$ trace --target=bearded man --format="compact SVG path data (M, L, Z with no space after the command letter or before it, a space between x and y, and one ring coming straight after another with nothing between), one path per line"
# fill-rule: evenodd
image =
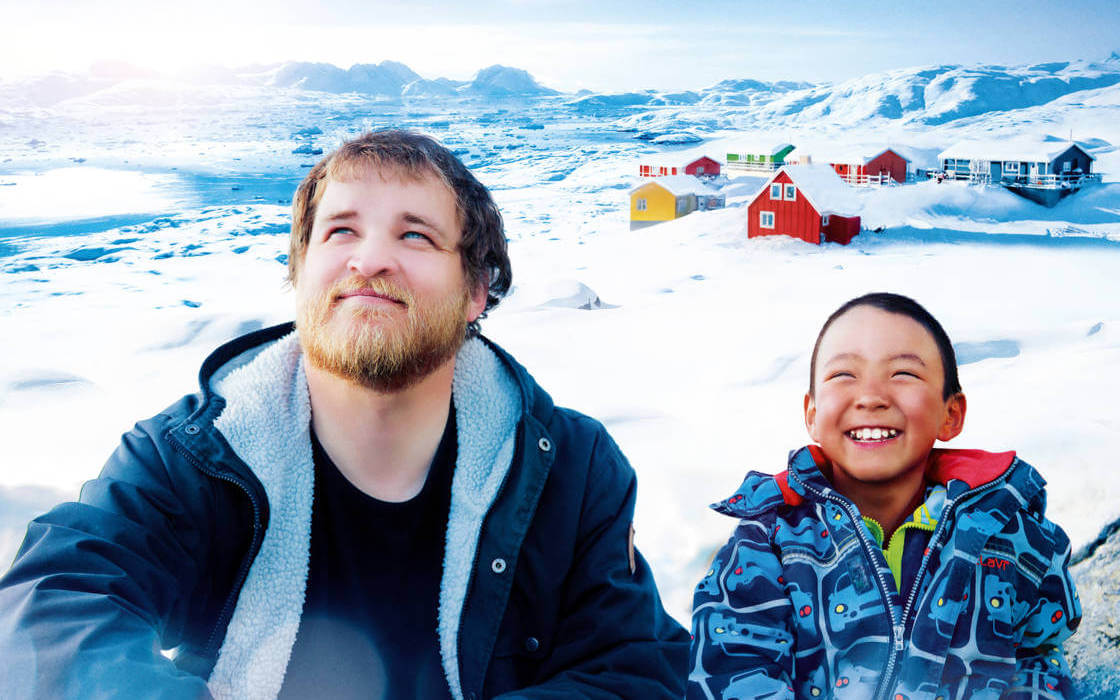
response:
M219 348L202 366L201 389L128 432L98 478L86 484L77 503L63 504L32 522L16 560L0 584L0 697L298 698L681 697L689 637L663 610L648 566L631 543L636 476L600 424L554 403L513 358L478 333L478 321L510 288L511 272L500 215L487 191L449 151L424 135L383 130L346 143L311 170L294 197L288 274L296 295L297 323L251 333Z

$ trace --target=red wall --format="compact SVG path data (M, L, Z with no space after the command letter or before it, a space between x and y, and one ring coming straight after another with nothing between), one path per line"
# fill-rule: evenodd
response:
M748 238L766 235L787 235L815 244L820 243L820 232L824 232L826 241L847 244L860 232L860 217L856 216L850 217L831 215L828 226L822 228L822 218L798 189L795 201L778 200L770 200L770 184L748 205ZM763 229L760 224L760 215L761 211L773 211L775 215L775 227L771 229ZM791 182L790 177L782 171L773 182L784 184Z
M716 161L706 156L702 156L696 160L686 165L683 174L696 175L697 166L703 166L705 176L710 175L720 175L720 164Z
M856 216L852 217L845 217L832 214L829 218L829 224L824 229L826 241L834 242L846 245L859 233L860 227L860 217Z
M821 217L799 190L794 201L779 200L770 200L770 187L768 186L752 201L748 208L748 238L764 235L786 235L801 239L814 244L819 243L819 234L821 230ZM762 229L759 221L761 211L773 211L775 215L775 229ZM792 181L786 173L782 171L773 182L785 184Z
M889 174L892 179L899 183L906 183L907 161L893 151L889 149L870 161L862 168L863 172L869 175Z

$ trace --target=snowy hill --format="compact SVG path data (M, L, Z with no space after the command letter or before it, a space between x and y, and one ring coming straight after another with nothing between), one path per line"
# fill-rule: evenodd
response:
M461 94L477 96L500 97L536 97L554 95L556 91L542 86L525 70L498 65L494 65L479 71L471 82L466 85L460 90Z
M398 97L405 85L421 77L403 64L384 60L381 64L356 64L345 70L331 64L298 62L283 64L268 83L272 86L337 93L353 92L393 97Z
M1037 107L1093 91L1120 90L1120 60L1115 53L1102 62L1070 61L1023 66L951 65L906 68L868 75L832 85L788 81L768 82L750 79L725 80L700 90L672 91L649 90L613 93L582 93L569 96L564 103L579 114L620 116L619 129L647 133L647 138L690 129L714 129L834 124L891 123L914 127L940 125L988 114ZM393 99L425 97L516 98L521 100L556 96L560 93L539 83L526 70L498 65L483 68L469 81L422 77L401 62L383 61L378 64L356 64L347 69L326 63L290 62L272 66L230 70L217 68L195 69L164 80L195 86L256 86L343 94L356 93ZM0 92L8 103L43 107L117 88L118 95L128 93L117 87L139 81L154 85L160 78L126 67L82 75L56 73L15 84L0 84Z
M1061 62L1023 67L983 66L945 66L904 69L869 75L832 86L819 87L797 92L772 102L759 112L758 119L775 119L804 123L824 120L849 123L874 119L899 119L922 124L939 124L984 113L1040 105L1078 91L1101 88L1120 83L1120 63Z
M448 98L457 96L459 90L465 83L444 78L439 78L434 80L418 79L408 84L401 90L401 96L409 98Z

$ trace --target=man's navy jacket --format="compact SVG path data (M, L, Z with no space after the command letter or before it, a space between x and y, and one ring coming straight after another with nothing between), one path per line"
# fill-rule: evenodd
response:
M310 406L297 338L288 324L238 338L216 351L201 367L201 394L190 395L128 432L98 478L84 485L79 502L61 505L32 522L15 562L0 583L0 695L6 698L201 697L273 698L279 690L299 624L307 578L313 471L309 433ZM510 693L518 697L682 697L689 636L663 609L648 565L628 548L635 497L635 474L600 423L557 406L518 363L487 340L472 339L457 356L453 390L459 437L439 606L439 641L444 671L453 697L470 699Z

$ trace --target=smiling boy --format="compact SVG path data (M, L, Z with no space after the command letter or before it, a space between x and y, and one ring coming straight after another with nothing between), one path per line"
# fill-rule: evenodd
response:
M967 404L960 385L952 345L940 324L921 305L901 295L877 293L850 300L829 317L817 338L811 361L809 390L804 399L805 424L815 444L792 452L788 470L776 476L751 472L735 495L713 507L741 522L698 587L694 600L692 653L688 693L689 698L818 697L897 698L1063 697L1070 693L1069 672L1060 645L1076 629L1081 611L1068 572L1069 542L1062 530L1044 518L1044 480L1013 453L933 449L935 440L948 441L962 432Z

